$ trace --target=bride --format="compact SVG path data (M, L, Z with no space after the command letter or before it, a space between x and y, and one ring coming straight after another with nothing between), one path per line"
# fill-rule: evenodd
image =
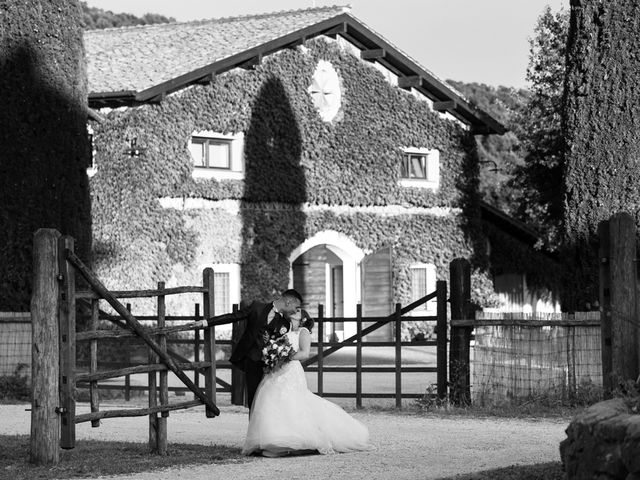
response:
M291 330L286 334L296 352L291 361L280 368L265 375L257 390L251 411L247 435L242 452L247 455L255 453L270 457L281 456L294 453L312 452L316 451L323 454L371 449L367 427L352 417L337 405L314 394L308 390L304 371L300 362L309 358L313 321L304 310L291 316Z

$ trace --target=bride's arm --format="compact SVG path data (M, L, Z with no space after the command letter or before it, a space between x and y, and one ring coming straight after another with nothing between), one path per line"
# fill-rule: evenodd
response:
M292 358L296 360L301 361L305 360L310 357L311 337L310 332L305 328L300 328L299 339L299 349Z

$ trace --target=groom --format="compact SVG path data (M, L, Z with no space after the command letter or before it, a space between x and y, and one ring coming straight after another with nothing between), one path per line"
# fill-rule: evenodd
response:
M247 402L251 410L254 396L263 375L262 349L264 345L264 334L280 336L288 332L291 328L289 317L301 309L302 301L301 295L295 289L290 289L283 292L279 298L269 303L254 301L250 305L235 312L215 317L215 321L228 320L236 321L246 320L245 329L230 357L230 362L244 372L247 391ZM197 322L206 327L208 322Z

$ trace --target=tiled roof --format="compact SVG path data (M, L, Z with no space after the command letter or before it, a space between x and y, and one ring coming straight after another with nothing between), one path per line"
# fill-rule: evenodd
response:
M458 92L348 12L350 7L332 6L217 19L89 31L84 33L89 91L89 105L95 108L107 106L136 105L143 103L161 101L164 96L194 83L208 82L210 77L236 67L259 62L261 57L318 35L341 35L366 53L368 59L377 61L397 75L399 88L415 88L433 101L433 108L438 111L446 111L472 127L474 134L504 133L504 126L469 102Z
M89 88L90 93L129 91L139 92L252 48L257 47L270 41L345 13L345 7L333 6L209 20L85 31L84 38L86 50Z

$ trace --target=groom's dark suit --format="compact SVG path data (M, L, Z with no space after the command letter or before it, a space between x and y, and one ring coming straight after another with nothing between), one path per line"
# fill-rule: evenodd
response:
M245 377L247 389L247 399L249 408L251 408L256 390L263 376L262 350L263 346L263 335L265 331L272 335L280 336L290 330L290 323L287 319L276 313L270 323L268 323L269 314L273 308L273 303L254 302L234 313L224 315L225 319L246 320L245 329L230 357L230 362L245 373Z

